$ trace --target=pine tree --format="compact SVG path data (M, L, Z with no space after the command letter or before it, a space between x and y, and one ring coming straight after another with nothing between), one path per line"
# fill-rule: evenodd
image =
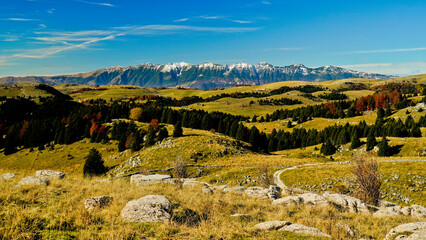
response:
M104 165L104 160L103 162L102 157L99 151L94 148L92 148L89 152L88 157L87 155L86 160L83 168L83 172L84 176L94 176L101 175L105 173L106 173L107 169Z
M356 130L355 130L352 136L351 141L351 149L355 149L359 147L361 144L361 143Z
M131 149L133 152L138 151L141 149L141 145L143 140L140 131L136 131L134 137L133 142L131 148Z
M243 141L245 141L246 137L246 131L245 131L246 129L243 124L239 124L238 131L237 129L236 139Z
M287 123L287 128L292 128L293 126L291 121L289 120Z
M155 139L159 142L162 141L162 140L167 138L169 136L168 134L168 130L164 127L160 129L158 133L157 139Z
M327 139L327 141L323 143L321 147L320 152L325 155L331 155L335 153L336 152L336 148L332 143L330 139Z
M374 129L371 129L368 134L367 138L366 149L368 151L372 150L377 144L376 137L375 139L374 133Z
M252 146L253 150L256 151L258 150L260 146L259 141L259 131L254 125L250 130L249 142Z
M126 135L123 134L120 139L118 145L118 151L121 152L122 152L126 150L126 139L127 139Z
M390 148L387 141L386 137L384 136L380 142L379 142L378 146L379 150L378 152L378 156L389 156L391 155L390 150Z
M179 120L174 126L173 137L182 137L183 135L182 123Z
M145 147L147 147L151 146L155 144L155 136L154 127L151 125L149 125L148 134L147 132L145 143Z

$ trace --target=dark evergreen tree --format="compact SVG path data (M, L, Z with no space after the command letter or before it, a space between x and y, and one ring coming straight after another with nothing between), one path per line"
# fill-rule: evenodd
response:
M182 137L183 135L182 123L179 121L174 125L173 136L174 137Z
M361 144L361 142L359 138L356 129L352 135L351 140L351 149L355 149L358 148Z
M166 139L169 135L168 136L168 132L167 128L164 127L160 129L158 133L158 135L156 141L160 142L161 141L164 139Z
M377 143L374 133L374 129L371 129L368 134L367 138L366 149L368 151L372 150L377 144Z
M292 128L293 126L291 121L289 120L287 123L287 128Z
M143 140L143 137L140 131L137 130L134 135L133 143L132 144L131 149L133 152L138 151L141 149Z
M104 166L104 162L101 155L99 151L94 148L92 148L86 158L86 160L83 168L83 172L84 176L96 176L101 175L107 172L108 169Z
M119 141L118 146L118 151L121 152L122 152L126 150L126 139L127 139L126 135L122 135Z
M336 148L332 143L330 139L327 139L327 141L323 143L321 147L320 152L325 155L331 155L335 153L336 152Z
M254 125L250 130L249 143L251 144L254 151L258 151L260 147L259 138L259 131Z
M383 136L381 141L379 142L378 146L379 150L378 152L378 156L389 156L391 155L390 148L388 144L387 140L385 136Z
M239 124L239 125L236 136L235 138L242 141L245 141L247 136L246 135L246 129L243 124Z
M154 128L150 123L149 127L146 137L145 143L145 147L147 147L151 146L155 144L155 135Z
M422 137L422 135L420 127L418 124L414 124L411 129L410 133L411 137Z
M392 111L390 107L390 104L387 104L384 115L387 117L391 116L392 115Z

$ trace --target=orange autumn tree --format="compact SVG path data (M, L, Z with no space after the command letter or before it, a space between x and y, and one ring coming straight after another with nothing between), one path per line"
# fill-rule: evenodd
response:
M130 115L129 117L134 120L139 120L142 116L143 111L142 108L138 107L134 108L130 110Z

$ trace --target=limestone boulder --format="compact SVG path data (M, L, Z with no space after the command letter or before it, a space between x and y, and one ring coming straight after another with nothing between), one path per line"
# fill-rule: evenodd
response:
M303 203L305 204L309 204L315 206L324 206L328 205L328 203L327 199L323 196L318 194L312 193L304 193L297 196L303 199Z
M85 209L90 210L98 208L103 208L111 204L113 198L109 196L101 196L97 197L93 197L85 200L84 204L85 208Z
M277 199L279 195L279 192L277 192L268 188L258 187L259 186L256 186L252 187L248 187L248 188L244 190L244 194L245 194L250 197L258 197L268 199L268 198L273 199Z
M19 185L44 185L46 186L50 184L50 181L48 179L33 177L34 176L30 176L22 178L18 184Z
M165 222L170 220L171 216L172 209L172 205L168 198L162 195L148 195L138 199L128 202L121 212L121 216L124 222Z
M163 175L155 174L151 175L135 174L130 177L130 183L139 186L143 186L157 184L164 184L162 183L169 184L173 184L177 181L173 180L170 175Z
M389 217L402 215L402 208L399 206L394 206L392 207L380 207L373 215L373 216L378 217Z
M388 240L392 239L399 234L402 233L405 235L403 239L407 239L412 236L411 235L416 234L410 239L417 239L413 238L419 235L418 234L426 231L426 222L412 222L414 223L409 223L400 225L391 229L387 234L384 239L384 240ZM423 234L423 238L417 238L418 239L425 239ZM410 235L406 234L406 233L410 233Z
M58 171L52 170L40 170L36 171L36 176L40 178L58 179L64 179L66 176L66 174Z
M291 225L291 222L285 221L267 221L255 225L254 228L254 229L261 230L276 230L288 225Z
M358 212L365 213L369 213L369 210L366 204L361 200L357 198L351 196L340 194L335 194L325 193L323 196L326 198L329 203L335 206L339 209L344 211L358 213Z
M3 180L10 180L15 178L15 174L11 173L8 173L0 175L0 181Z
M313 227L309 227L301 224L293 224L282 227L278 230L280 231L291 232L301 234L311 235L314 236L327 237L331 238L331 236L327 234L326 234L318 229Z
M275 205L280 205L284 206L293 205L298 205L303 203L303 199L301 197L297 196L288 196L286 197L280 198L273 201L272 204Z
M421 218L426 217L426 208L422 206L418 205L411 205L411 214L412 216Z

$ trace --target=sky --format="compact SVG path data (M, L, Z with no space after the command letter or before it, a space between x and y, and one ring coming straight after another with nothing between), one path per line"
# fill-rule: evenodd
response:
M52 75L85 72L111 66L127 66L145 63L164 64L174 62L187 62L193 64L208 62L227 64L242 62L253 64L264 62L279 66L301 63L308 67L315 67L327 65L340 66L354 70L403 76L426 73L426 0L404 0L359 0L355 1L343 0L313 0L231 0L198 1L186 0L163 1L147 0L0 0L0 76Z

